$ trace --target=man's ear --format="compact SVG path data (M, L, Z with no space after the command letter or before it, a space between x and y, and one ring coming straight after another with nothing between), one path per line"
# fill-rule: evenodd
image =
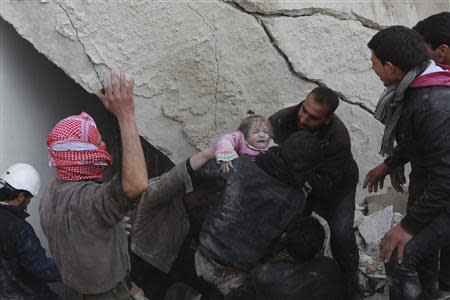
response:
M19 203L23 203L26 202L28 195L27 197L27 193L23 192L19 192L17 199Z
M281 241L286 241L288 237L287 232L284 232L281 237Z
M397 67L395 65L388 61L386 61L384 65L385 68L389 74L392 74L396 71Z
M388 61L384 64L386 70L388 74L391 78L392 79L396 81L399 80L401 80L405 74L405 72L403 71L397 66Z
M443 44L438 47L441 58L445 61L445 59L446 57L450 57L450 46L446 44Z

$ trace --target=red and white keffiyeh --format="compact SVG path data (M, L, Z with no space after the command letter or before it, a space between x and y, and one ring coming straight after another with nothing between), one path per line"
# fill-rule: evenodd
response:
M60 121L51 131L47 138L47 142L50 159L49 165L57 168L57 175L59 179L66 181L100 180L107 166L111 164L112 159L110 154L106 150L106 145L99 146L100 134L93 119L86 113L84 112L79 115L71 116Z

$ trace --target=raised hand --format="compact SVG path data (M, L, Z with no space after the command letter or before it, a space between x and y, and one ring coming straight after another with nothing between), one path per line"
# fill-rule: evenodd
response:
M106 74L104 79L105 91L105 95L99 92L95 95L101 100L105 107L119 119L129 116L134 116L134 100L133 96L134 84L134 79L130 78L127 82L126 77L124 70L120 72L120 77L118 78L115 72L111 70L110 74Z

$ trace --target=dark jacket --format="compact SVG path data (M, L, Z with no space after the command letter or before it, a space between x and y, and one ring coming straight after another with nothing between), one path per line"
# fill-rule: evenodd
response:
M417 233L438 215L444 213L450 214L450 87L439 86L411 88L406 92L403 112L396 129L396 139L398 144L394 150L394 154L385 161L388 166L393 168L409 161L412 167L411 180L411 185L420 184L424 186L423 193L417 195L413 205L409 209L401 224L409 232L413 234Z
M234 170L225 175L219 171L219 167L215 161L211 161L198 171L193 182L214 182L213 178L221 178L225 180L223 190L216 201L212 203L200 234L201 247L213 258L219 263L248 272L258 264L262 258L270 254L275 242L279 240L292 218L303 211L305 203L305 193L301 190L277 180L266 173L250 158L246 156L241 156L233 162Z
M328 257L317 257L303 264L289 263L283 263L263 264L254 269L243 285L224 299L228 300L295 300L299 299L316 300L334 300L343 299L343 276L336 261Z
M47 284L49 282L61 281L60 274L53 260L47 257L45 251L41 246L40 242L30 224L24 220L29 215L22 210L14 206L6 205L0 205L0 299L60 299L49 288Z
M347 129L340 119L336 115L330 124L319 129L314 133L321 141L324 159L318 168L308 181L312 188L312 197L329 200L335 194L337 189L341 189L346 188L351 185L356 186L355 176L350 176L350 183L347 175L351 172L350 167L353 166L353 156L351 150L351 143L349 134ZM302 103L283 109L272 115L269 119L273 129L274 141L279 144L283 143L288 137L299 130L297 123L297 118L299 109Z

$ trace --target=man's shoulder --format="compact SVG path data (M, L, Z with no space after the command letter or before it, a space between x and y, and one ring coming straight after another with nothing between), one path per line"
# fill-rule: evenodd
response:
M415 109L424 110L432 108L437 108L441 110L450 110L450 86L428 86L430 87L413 88L408 90L408 93L406 94L407 102L413 105Z
M330 124L321 130L318 135L319 139L329 144L325 146L332 146L341 145L343 146L351 144L350 136L347 128L343 122L338 116L334 115L333 120Z
M271 121L272 126L285 126L297 116L298 110L299 105L297 104L298 105L289 106L278 111L273 114L269 117L270 123Z

